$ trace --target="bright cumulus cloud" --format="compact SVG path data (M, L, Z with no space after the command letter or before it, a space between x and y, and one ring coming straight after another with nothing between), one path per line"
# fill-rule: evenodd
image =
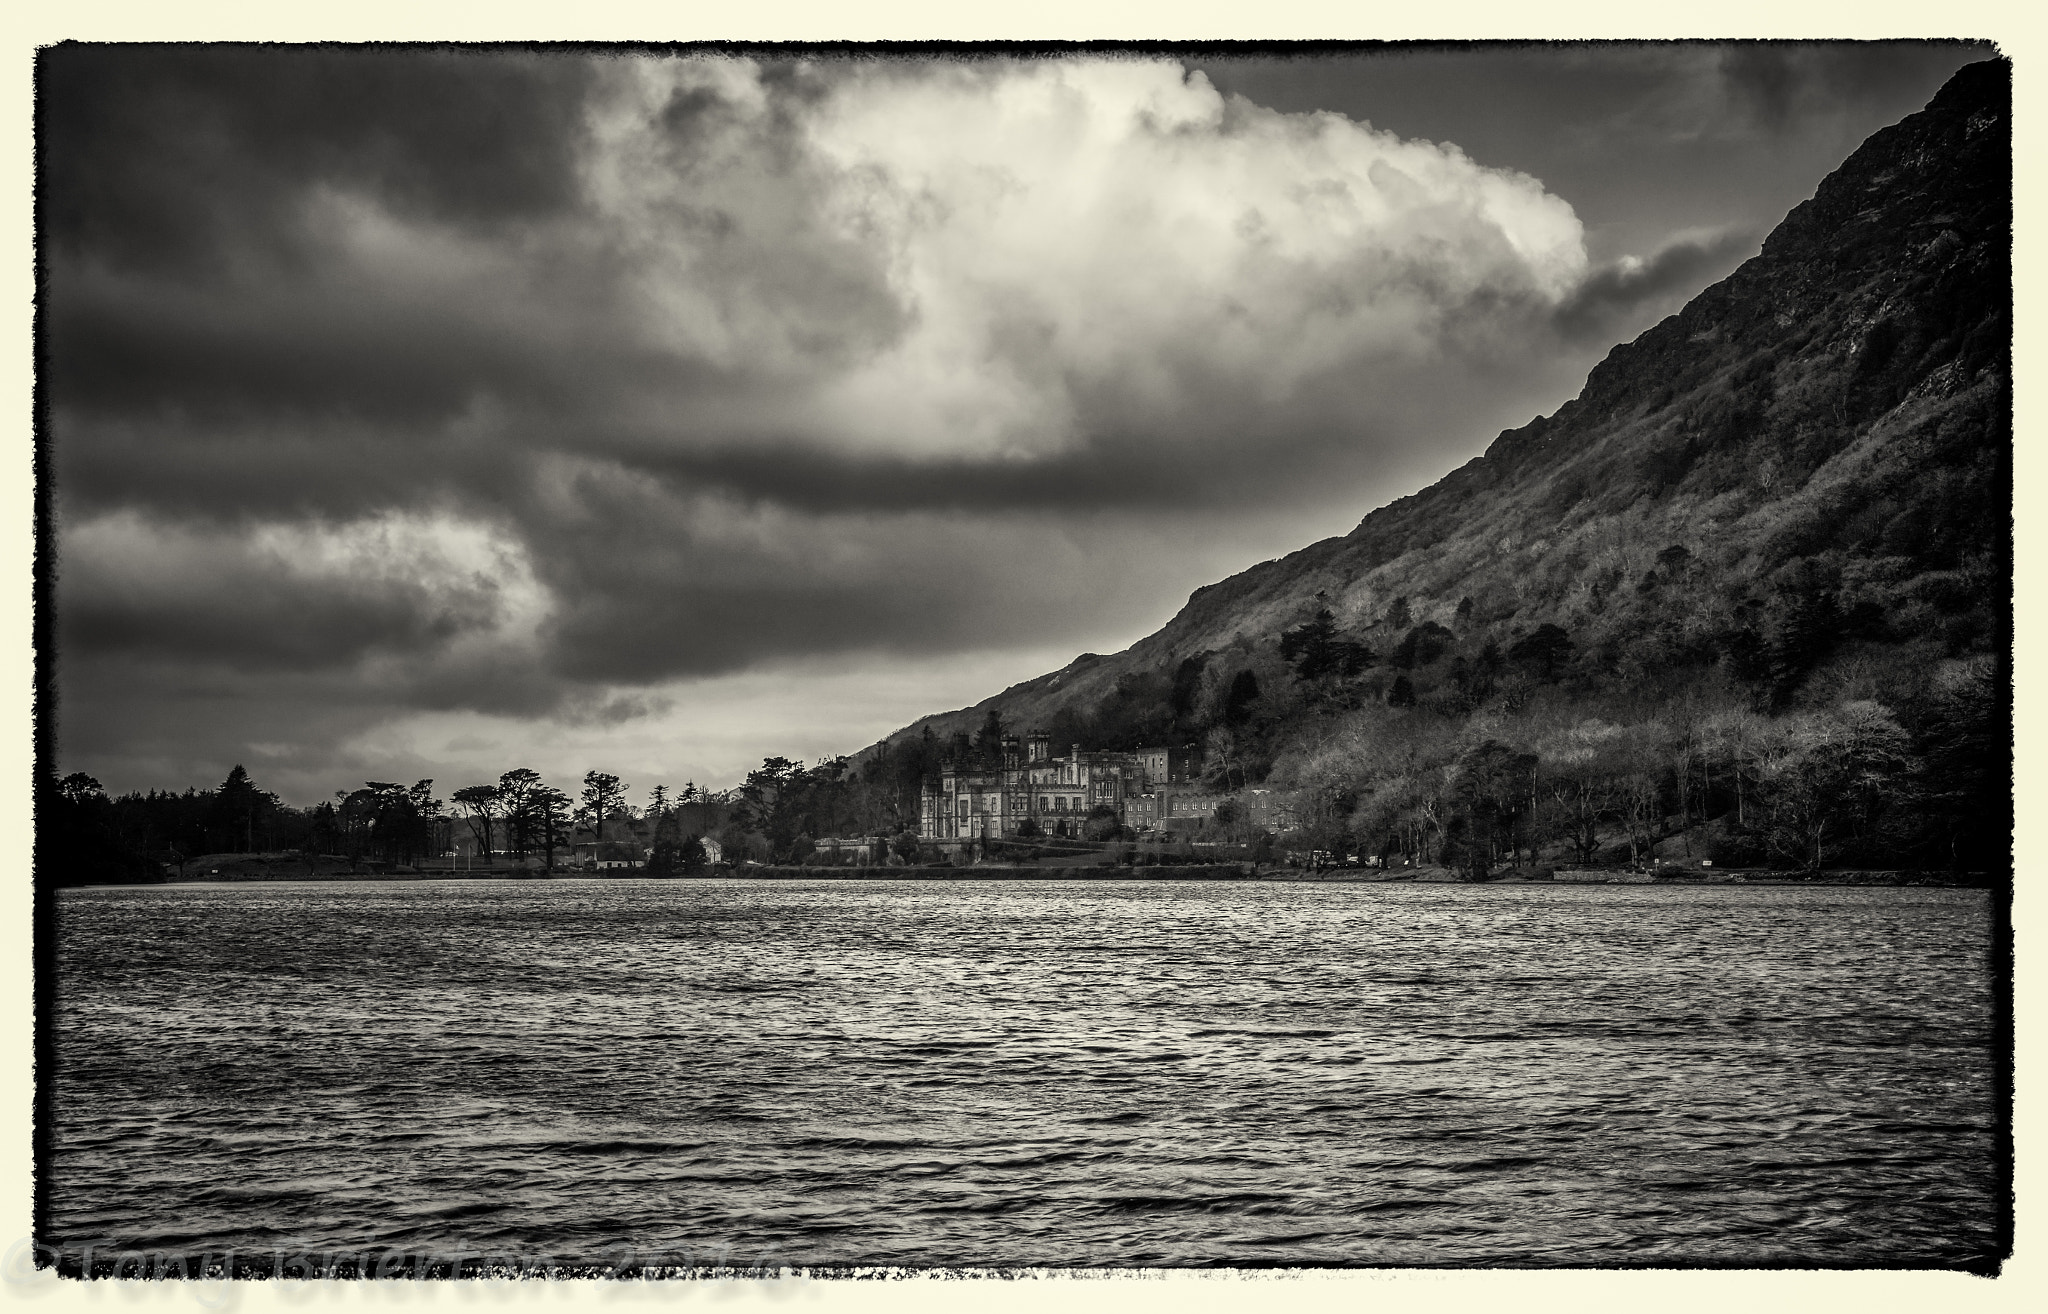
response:
M1284 115L1220 96L1203 76L1157 60L849 66L800 99L774 94L751 61L691 59L624 66L594 106L585 181L593 209L630 262L639 331L654 350L790 390L751 418L778 437L911 456L1022 461L1121 438L1119 432L1199 416L1217 392L1280 408L1332 376L1365 369L1403 370L1459 350L1500 349L1504 309L1536 316L1564 301L1586 273L1583 233L1569 206L1526 176L1475 164L1455 147L1406 141L1332 114ZM727 428L713 423L710 437L756 436Z

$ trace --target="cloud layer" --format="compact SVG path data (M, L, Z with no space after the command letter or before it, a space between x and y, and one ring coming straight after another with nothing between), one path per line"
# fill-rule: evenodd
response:
M1569 393L1617 323L1727 267L1741 239L1693 237L1633 265L1594 269L1573 209L1533 178L1329 113L1283 114L1228 96L1172 61L886 62L67 47L42 61L47 363L59 523L64 750L110 779L234 758L255 743L310 778L339 737L425 714L539 718L534 725L619 724L762 664L840 657L848 663L1137 636L1214 575L1332 530Z

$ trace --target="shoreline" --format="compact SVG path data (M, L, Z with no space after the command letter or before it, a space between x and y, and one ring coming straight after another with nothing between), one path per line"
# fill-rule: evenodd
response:
M1156 881L1178 883L1244 883L1312 885L1493 886L1632 889L1777 887L1994 889L1999 884L1992 874L1846 869L1809 876L1760 869L1735 871L1713 877L1655 877L1637 873L1575 872L1563 879L1509 875L1476 882L1463 880L1441 868L1391 873L1336 870L1319 874L1285 868L1253 872L1244 863L1145 867L1092 867L838 868L767 867L692 876L650 877L613 871L556 873L425 871L399 873L231 874L212 873L144 882L92 882L55 888L144 888L157 885L224 885L462 881L554 882L596 880L678 883L709 881L908 881L946 883L1029 881Z

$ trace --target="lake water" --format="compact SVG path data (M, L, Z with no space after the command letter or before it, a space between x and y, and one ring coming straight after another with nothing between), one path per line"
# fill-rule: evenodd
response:
M1968 1264L1999 1245L1995 1131L2004 1080L1991 1035L1990 895L1946 889L1542 887L1120 882L563 881L265 884L69 890L58 895L55 1095L45 1243L246 1252L410 1251L715 1265Z

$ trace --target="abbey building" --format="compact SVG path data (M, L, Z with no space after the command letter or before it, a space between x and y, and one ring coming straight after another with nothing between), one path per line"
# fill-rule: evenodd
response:
M931 840L1001 838L1017 835L1028 818L1042 836L1079 836L1089 817L1108 815L1137 830L1170 829L1172 819L1207 816L1220 798L1199 786L1200 752L1192 746L1143 748L1134 752L1084 751L1078 743L1063 759L1051 756L1049 736L1033 733L1021 743L1014 736L1002 739L1001 769L962 770L957 763L946 762L938 779L925 782L920 809L920 837Z

